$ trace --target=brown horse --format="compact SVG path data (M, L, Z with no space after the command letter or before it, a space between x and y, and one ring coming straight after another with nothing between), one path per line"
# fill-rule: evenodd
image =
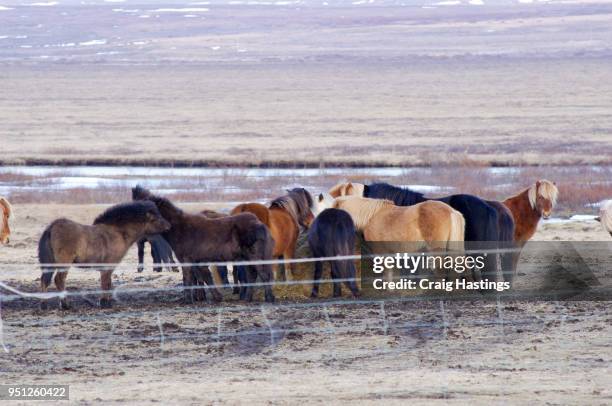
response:
M535 234L539 222L541 218L547 219L550 215L556 203L558 195L558 190L554 182L546 180L539 180L534 184L515 195L506 199L502 202L510 211L514 220L515 227L514 232L514 245L517 250L512 257L511 279L516 272L522 248L531 237Z
M12 208L10 204L6 198L0 196L0 244L8 244L10 240L10 236L11 232L9 225L9 219L12 215Z
M145 199L155 203L163 217L170 222L172 228L162 234L164 238L170 245L180 263L188 263L265 260L271 259L274 242L266 226L259 221L253 214L248 213L212 219L199 214L189 214L180 209L167 199L147 193ZM219 301L223 298L215 286L211 273L207 267L192 265L182 265L185 301L192 304L194 297L193 293L194 279L206 283L211 291L214 300ZM257 275L265 285L265 300L272 303L275 299L272 290L272 274L270 265L259 264L247 266L246 278L249 284L255 283ZM247 301L252 301L253 293L253 286L246 287L245 297Z
M101 287L104 292L100 301L101 308L111 307L111 297L109 292L112 288L111 276L116 265L122 260L130 246L147 234L156 234L170 229L170 224L161 215L156 206L150 202L134 202L113 206L95 219L93 225L85 225L63 218L54 221L44 231L39 242L38 254L42 269L41 284L41 291L46 293L55 272L55 285L59 291L64 291L67 274L70 264L109 264L100 267ZM64 309L68 308L67 298L60 298L60 307ZM46 301L41 306L46 308Z
M288 194L273 200L268 208L261 204L257 203L247 203L236 206L231 212L232 215L245 212L249 212L255 214L261 222L265 224L269 229L274 240L274 244L273 257L288 260L294 257L297 240L300 232L300 224L305 228L309 228L314 219L313 210L313 200L309 192L302 188L295 188L297 189L288 190ZM288 262L285 267L284 280L292 280L292 265ZM273 265L275 279L279 280L278 264Z
M539 180L534 184L515 195L506 199L502 203L511 211L515 224L514 241L524 243L530 239L536 231L540 218L548 219L556 203L558 195L558 190L554 182L546 180Z

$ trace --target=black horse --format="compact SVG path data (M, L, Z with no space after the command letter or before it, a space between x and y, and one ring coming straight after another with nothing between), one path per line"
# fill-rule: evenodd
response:
M457 194L435 199L426 198L422 193L413 191L407 188L401 188L385 183L376 183L364 186L363 197L392 200L397 206L409 206L430 200L442 201L463 214L466 224L464 241L466 241L465 247L470 250L489 249L497 248L500 237L500 224L498 210L479 197L467 194ZM497 255L486 255L485 266L481 273L483 279L496 280L497 268Z
M511 212L503 203L496 201L485 201L498 212L498 232L497 247L504 250L511 250L516 248L516 244L514 242L515 223ZM515 253L511 251L499 253L501 269L503 280L512 283L514 274L514 266L513 257Z
M314 220L308 233L308 241L313 257L326 257L354 255L356 229L350 215L345 211L331 208L323 211ZM330 262L333 285L333 297L341 297L341 284L334 280L338 279L352 279L344 282L356 298L359 294L355 280L356 272L353 260L335 260ZM314 263L314 278L311 297L316 298L318 294L323 265L320 260Z

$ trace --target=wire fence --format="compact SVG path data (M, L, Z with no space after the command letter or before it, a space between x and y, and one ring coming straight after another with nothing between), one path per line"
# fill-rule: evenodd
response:
M157 345L160 350L181 353L174 343L188 343L203 347L231 347L244 341L257 342L259 346L274 347L291 337L304 335L323 336L332 341L334 350L341 351L344 336L375 336L390 337L421 336L428 340L451 340L459 329L477 329L481 339L504 340L509 329L519 329L537 332L555 325L563 325L574 320L602 322L602 312L569 316L564 301L553 301L547 304L557 309L554 314L532 315L520 311L508 310L509 303L534 299L524 292L497 294L484 301L481 293L462 297L460 302L453 301L444 293L380 298L344 298L284 301L273 304L224 302L216 305L199 304L189 306L175 303L147 303L147 295L179 293L187 289L209 289L205 286L139 286L144 283L129 282L114 287L111 292L118 305L113 311L80 312L78 308L67 312L33 313L28 311L31 307L14 307L21 301L37 301L57 298L80 297L93 305L98 304L86 298L110 292L98 289L87 289L58 292L29 292L2 281L0 287L3 291L0 295L0 346L5 354L27 352L42 348L54 351L67 342L79 346L107 348L117 344ZM281 260L184 263L178 266L226 266L295 263L364 259L361 255ZM314 284L313 278L300 280L272 282L277 286L301 286ZM38 264L3 264L13 269L38 268ZM357 277L338 279L320 279L321 283L358 281ZM458 318L449 307L458 307L469 313L469 317ZM403 349L386 346L383 352L382 348L364 350L377 353L399 351ZM5 304L12 304L10 312L19 309L19 314L7 316ZM84 270L97 270L102 264L85 264ZM121 263L118 268L135 267L135 263ZM269 283L255 282L247 286L262 287ZM497 249L488 251L494 253L514 251ZM146 295L144 300L135 300L135 295ZM224 284L217 288L231 288L234 284ZM415 313L411 316L404 313L407 309Z

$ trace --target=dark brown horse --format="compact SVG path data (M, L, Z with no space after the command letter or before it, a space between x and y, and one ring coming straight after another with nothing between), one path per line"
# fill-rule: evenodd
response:
M206 283L216 301L220 301L222 297L216 288L211 274L207 267L193 265L194 263L211 262L267 260L271 259L274 242L266 226L259 221L254 215L247 213L214 219L198 214L189 214L180 209L167 199L150 194L145 198L155 203L163 217L171 223L171 229L161 234L170 245L181 263L192 265L182 265L185 300L188 304L193 302L193 288L195 280ZM254 283L258 275L265 286L265 300L273 303L274 297L272 290L272 274L270 265L259 264L248 266L246 274L248 283ZM246 300L251 301L253 296L253 286L248 286L245 295Z
M12 209L10 204L6 198L0 197L0 244L7 244L9 243L11 231L9 225L9 219L12 214Z
M110 291L112 287L111 277L114 269L124 256L131 245L146 235L159 233L169 230L170 224L160 214L156 206L150 202L134 202L113 206L95 219L93 225L84 225L64 218L53 221L45 230L39 242L38 254L42 269L41 284L41 292L46 292L55 273L55 285L59 291L64 291L67 274L70 264L108 264L95 269L100 270L101 282L101 287L104 292L100 301L101 308L110 307L111 303ZM61 298L60 307L65 309L69 306L66 298ZM47 303L43 302L42 307L46 307Z
M305 228L309 228L314 219L313 211L313 200L309 192L302 188L296 188L288 191L287 195L274 199L268 208L262 204L256 203L247 203L236 206L231 212L232 215L245 212L250 212L257 216L260 221L268 227L274 240L274 244L273 257L289 260L294 257L297 240L300 232L300 225ZM292 266L290 262L285 265L285 273L284 278L279 277L278 265L273 266L275 279L292 280Z

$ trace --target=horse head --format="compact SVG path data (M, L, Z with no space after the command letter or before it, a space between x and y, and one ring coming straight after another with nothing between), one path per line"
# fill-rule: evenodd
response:
M363 197L364 189L364 184L353 182L348 182L344 183L340 183L329 189L329 194L334 198L342 196L348 196L352 195L354 196Z
M333 197L327 192L324 192L319 194L315 200L314 205L313 211L316 217L323 211L328 208L332 208L335 202Z
M556 203L558 195L558 190L555 183L547 180L538 180L529 190L528 194L530 203L533 209L541 216L545 219L549 218Z
M9 224L9 219L12 214L12 209L8 201L4 198L0 198L0 243L4 244L8 244L10 241L10 236L11 232Z

